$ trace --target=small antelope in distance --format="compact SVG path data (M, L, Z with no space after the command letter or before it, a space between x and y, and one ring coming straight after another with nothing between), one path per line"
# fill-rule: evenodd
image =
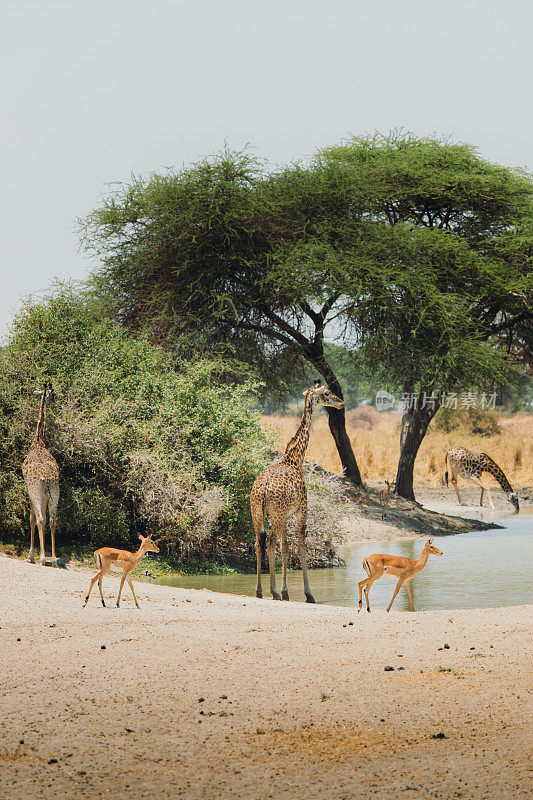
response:
M384 480L387 485L387 489L378 491L378 496L382 511L382 518L386 517L385 510L389 504L391 489L394 484L391 484L388 480Z
M359 582L359 612L362 606L362 591L364 586L367 605L367 611L370 612L369 599L369 590L372 584L385 574L398 577L396 588L387 610L388 613L402 585L404 582L414 612L414 607L409 581L425 567L430 554L442 556L442 552L434 546L430 538L424 545L421 554L417 560L402 557L383 554L374 554L366 557L363 561L363 567L368 574L368 578Z
M108 547L103 547L95 551L94 556L99 568L98 573L92 578L89 589L84 601L83 608L87 605L90 594L95 582L98 581L101 598L102 606L106 607L102 590L102 576L107 573L111 567L122 569L123 571L116 603L116 607L118 608L124 581L127 580L132 592L136 607L139 608L133 585L129 574L142 559L146 552L159 552L159 549L150 537L139 536L141 543L138 551L134 553L124 550Z

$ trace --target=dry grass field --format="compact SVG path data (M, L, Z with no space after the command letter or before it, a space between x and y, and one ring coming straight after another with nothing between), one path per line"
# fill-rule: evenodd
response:
M522 413L510 417L499 416L501 432L497 435L488 436L473 435L461 429L448 433L435 429L433 422L421 446L415 465L415 486L436 487L442 485L444 477L444 454L451 447L462 446L477 452L487 452L503 469L512 485L517 488L533 485L533 415ZM372 407L361 407L347 413L347 429L364 480L372 484L394 479L399 455L400 415L390 412L380 413ZM326 413L320 409L314 418L306 459L334 473L340 472L341 464L332 438L329 431ZM274 429L279 435L279 448L281 452L299 424L299 417L273 415L262 417L262 425ZM491 476L485 475L487 481Z

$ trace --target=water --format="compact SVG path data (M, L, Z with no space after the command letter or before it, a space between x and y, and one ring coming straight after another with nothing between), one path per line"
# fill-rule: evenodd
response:
M416 610L437 609L464 609L527 604L533 602L533 579L531 572L533 549L533 509L525 509L517 515L494 514L491 519L505 527L497 530L479 531L448 536L434 537L435 545L444 552L442 557L430 556L426 568L410 582ZM363 556L378 552L415 558L420 554L424 541L419 539L387 542L366 542L360 545L343 548L340 553L347 563L343 568L310 570L310 583L316 602L339 606L358 606L358 581L366 577L362 565ZM232 574L228 575L182 576L157 581L175 586L254 596L255 592L255 575ZM370 602L372 608L386 608L394 592L396 578L384 576L374 583L370 591ZM301 571L292 569L288 574L288 587L291 600L304 601ZM396 598L393 609L407 611L410 607L406 591L403 586ZM263 573L263 593L265 598L270 596L268 575ZM278 576L278 590L281 585L281 575Z

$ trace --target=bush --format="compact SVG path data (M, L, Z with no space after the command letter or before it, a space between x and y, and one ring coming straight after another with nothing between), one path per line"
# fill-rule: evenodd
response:
M272 443L260 428L258 415L250 409L255 387L251 384L234 386L221 383L218 377L225 365L203 361L180 365L179 370L166 354L143 338L135 338L74 292L64 288L40 303L27 303L15 320L10 340L0 356L0 410L1 454L4 468L0 484L0 523L7 532L27 535L29 506L20 468L35 431L39 398L33 393L47 380L52 380L57 398L47 417L46 436L48 445L60 465L61 493L58 535L66 546L84 541L93 545L134 543L138 532L157 532L167 550L179 555L202 557L229 551L219 540L246 541L252 539L248 497L255 476L268 464Z
M461 430L468 434L483 436L494 436L501 432L497 414L493 411L483 411L476 408L460 409L456 410L444 408L440 408L436 415L434 422L435 429L448 433Z

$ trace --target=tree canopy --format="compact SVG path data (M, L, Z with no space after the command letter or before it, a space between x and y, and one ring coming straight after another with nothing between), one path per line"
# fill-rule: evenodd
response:
M212 353L227 349L252 365L260 365L271 386L306 361L319 372L337 395L343 392L325 348L329 339L363 355L390 381L407 390L431 393L453 387L484 386L504 377L507 364L531 351L532 182L526 174L486 162L472 146L394 132L388 136L356 138L320 151L312 161L268 173L247 153L228 153L177 172L140 178L113 193L83 224L85 242L103 261L96 285L110 300L119 319L139 330L145 330L176 353L186 349ZM345 428L343 412L330 411L330 424L346 474L357 483L361 480ZM431 416L416 408L418 436L406 442L409 457L399 465L400 492L412 497L412 463Z

